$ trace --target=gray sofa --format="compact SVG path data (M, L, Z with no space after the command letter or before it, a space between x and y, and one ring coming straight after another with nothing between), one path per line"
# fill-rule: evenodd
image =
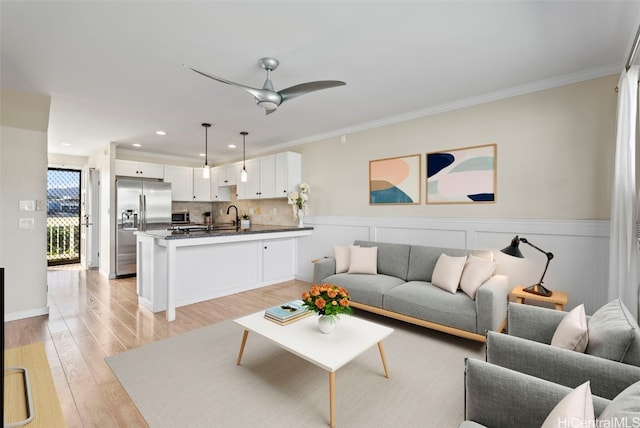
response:
M640 380L640 344L636 339L628 349L623 362L615 361L597 356L551 346L551 340L558 325L567 313L540 307L512 303L508 304L508 334L488 333L486 349L486 360L490 363L569 387L574 388L587 380L591 382L592 393L603 398L612 399L626 388Z
M539 428L554 408L572 389L558 384L478 360L468 359L465 362L465 420L458 428L478 428L482 427L495 428ZM592 391L594 414L598 420L598 425L581 424L582 421L559 421L558 426L575 427L597 426L606 427L632 427L640 421L640 382L631 385L611 400L599 397Z
M492 252L364 241L355 241L354 245L362 247L378 247L377 275L344 273L336 273L335 259L330 257L318 260L314 264L314 283L330 283L345 287L350 293L353 307L369 311L466 338L484 342L487 330L501 331L506 321L508 295L510 291L507 277L503 275L495 275L483 284L477 291L475 301L460 290L453 294L431 284L431 276L439 256L444 253L450 256L464 256L473 255L491 260Z

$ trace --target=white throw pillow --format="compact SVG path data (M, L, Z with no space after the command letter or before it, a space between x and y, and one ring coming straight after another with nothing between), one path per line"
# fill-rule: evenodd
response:
M348 273L373 274L377 274L377 253L378 247L360 247L352 246L350 249L350 263Z
M455 293L458 287L460 280L467 258L466 256L460 257L453 257L445 254L441 254L434 268L432 275L432 284L451 293Z
M577 387L563 398L554 408L546 418L541 428L555 428L563 426L570 426L591 427L595 426L595 418L589 380L583 384Z
M566 314L556 329L551 341L551 345L558 347L583 353L586 349L588 344L588 332L587 323L584 305L581 304Z
M348 271L350 264L350 248L353 246L333 246L333 252L336 264L336 273L343 273Z
M495 262L471 255L467 260L460 280L460 287L471 299L475 299L476 293L479 287L485 282L492 277L497 265Z

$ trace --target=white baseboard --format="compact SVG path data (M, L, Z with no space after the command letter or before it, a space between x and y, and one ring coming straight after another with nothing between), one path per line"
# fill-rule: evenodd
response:
M36 308L25 311L22 311L10 313L4 315L4 320L5 322L18 320L28 318L45 315L49 314L49 307L43 307L41 308Z

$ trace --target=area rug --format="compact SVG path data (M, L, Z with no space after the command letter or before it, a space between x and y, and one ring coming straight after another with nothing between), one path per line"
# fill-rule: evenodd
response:
M256 334L249 334L241 366L235 365L244 328L229 320L108 357L106 361L145 419L150 427L219 427L224 428L253 427L327 427L329 422L329 377L327 372L271 343ZM383 342L390 378L385 378L378 348L374 346L336 372L336 398L335 423L337 427L456 427L463 420L464 402L464 357L484 359L484 345L379 316L358 313L364 318L390 326L396 330Z

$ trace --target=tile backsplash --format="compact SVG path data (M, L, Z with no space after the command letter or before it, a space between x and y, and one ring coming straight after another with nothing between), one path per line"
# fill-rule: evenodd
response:
M226 214L227 208L231 205L235 205L238 209L239 216L245 214L249 214L252 223L266 225L276 225L293 226L297 225L297 220L293 215L292 206L288 204L286 198L280 198L259 200L237 200L235 193L235 186L231 186L231 191L232 197L230 202L172 202L172 211L182 211L187 210L190 214L190 220L194 223L204 223L204 213L208 211L212 213L214 223L228 223L235 219L235 210L231 210L229 215Z

